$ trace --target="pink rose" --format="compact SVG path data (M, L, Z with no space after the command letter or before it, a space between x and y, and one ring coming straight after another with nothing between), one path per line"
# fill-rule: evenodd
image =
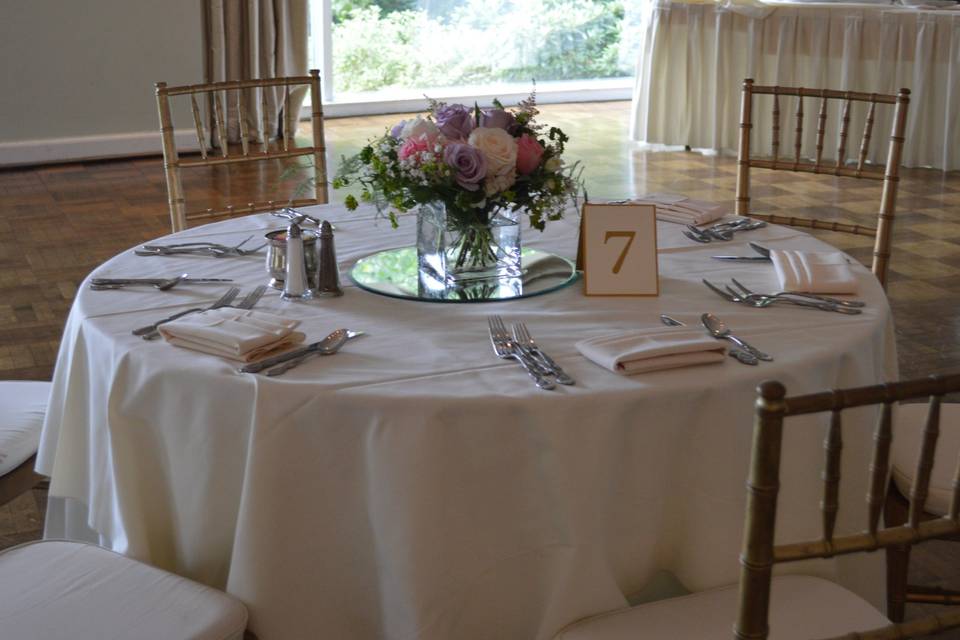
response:
M518 172L522 175L527 175L535 171L539 164L544 153L544 149L534 136L524 133L517 141L517 161L516 165Z
M404 160L411 156L417 157L420 153L431 149L431 142L425 134L420 136L411 137L406 140L400 148L398 155L400 160Z

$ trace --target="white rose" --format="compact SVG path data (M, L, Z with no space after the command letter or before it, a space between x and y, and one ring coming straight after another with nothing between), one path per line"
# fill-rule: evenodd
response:
M484 181L484 187L485 193L488 197L505 190L511 187L514 183L516 179L516 171L514 167L510 170L499 174L488 174Z
M418 137L425 134L427 140L434 141L439 134L439 130L433 122L418 116L419 117L406 121L400 133L399 139L405 140L411 137Z
M515 171L517 158L517 145L515 139L503 129L481 127L473 130L468 139L468 143L480 150L486 159L488 181L491 176L497 176ZM515 176L510 179L509 184L512 186Z
M554 156L547 160L544 166L544 170L549 173L553 173L558 171L562 167L563 163L561 159L556 156Z

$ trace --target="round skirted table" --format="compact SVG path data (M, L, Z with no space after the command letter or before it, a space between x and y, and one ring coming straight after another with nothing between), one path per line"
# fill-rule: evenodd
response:
M682 235L680 224L658 223L661 294L646 298L585 297L582 281L541 296L483 304L434 304L380 296L353 286L346 274L358 258L415 242L415 220L404 217L396 230L368 209L352 213L330 204L305 211L334 222L345 296L287 303L272 289L255 308L296 318L311 343L339 327L367 332L333 357L315 358L276 378L240 373L232 361L133 336L130 329L217 298L227 286L179 286L165 293L149 288L95 291L82 284L66 325L38 459L38 471L51 476L47 537L90 539L124 554L230 592L248 605L251 629L263 640L319 637L362 639L547 638L578 617L623 606L661 570L670 571L690 590L736 582L755 389L762 380L780 379L791 394L880 382L897 377L891 313L883 290L865 267L853 265L865 311L856 317L793 307L750 308L723 300L700 283L704 277L773 291L777 282L771 264L713 261L712 254L749 253L748 240L774 248L828 250L827 245L799 231L773 226L739 235L730 243L695 244ZM751 367L734 361L627 376L616 375L581 356L574 344L591 336L659 326L662 313L695 327L708 310L776 360ZM818 538L824 416L795 420L786 428L778 540ZM262 255L219 259L203 256L140 257L128 250L105 263L91 276L190 276L231 278L245 291L268 280ZM539 391L515 363L495 358L487 333L487 315L525 322L539 343L576 379L577 385ZM853 410L846 418L839 532L866 527L865 496L873 414ZM882 559L857 556L790 568L836 579L876 603L882 599ZM231 245L285 225L279 218L259 214L191 229L162 240L208 240ZM524 245L574 257L578 219L570 216L540 232L524 229Z

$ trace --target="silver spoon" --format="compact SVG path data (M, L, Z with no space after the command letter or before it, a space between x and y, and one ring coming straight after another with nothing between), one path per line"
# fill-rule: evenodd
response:
M759 365L759 359L752 354L738 348L731 348L728 352L729 356L734 358L743 364L752 365ZM686 326L684 323L669 316L661 313L660 318L663 323L668 326Z
M329 335L319 343L314 343L318 346L307 351L301 355L277 365L265 371L265 375L269 377L278 376L295 367L315 355L320 355L324 356L336 354L344 345L349 340L365 334L361 331L350 331L342 329L338 329Z
M703 325L712 336L718 339L723 339L731 341L760 360L769 361L774 360L771 356L759 350L733 335L730 330L724 322L712 314L708 313L704 313L701 317L701 321Z
M181 281L190 276L187 272L175 277L156 284L153 286L157 289L161 291L166 291L171 289L181 282Z

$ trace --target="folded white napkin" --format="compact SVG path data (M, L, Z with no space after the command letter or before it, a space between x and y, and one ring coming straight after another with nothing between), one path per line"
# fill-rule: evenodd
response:
M702 225L717 220L725 215L726 207L713 203L697 200L674 194L649 194L631 202L637 204L654 204L656 208L656 216L658 220L684 224Z
M770 255L782 290L786 291L829 294L852 294L857 292L857 280L844 255L839 252L818 253L789 250L771 250Z
M243 362L258 360L275 352L286 350L304 340L304 334L293 330L300 322L265 312L224 307L188 315L160 326L158 331L170 344Z
M676 327L638 330L591 338L579 342L575 345L581 353L596 364L623 375L629 375L651 371L720 362L724 359L725 345L699 331Z

